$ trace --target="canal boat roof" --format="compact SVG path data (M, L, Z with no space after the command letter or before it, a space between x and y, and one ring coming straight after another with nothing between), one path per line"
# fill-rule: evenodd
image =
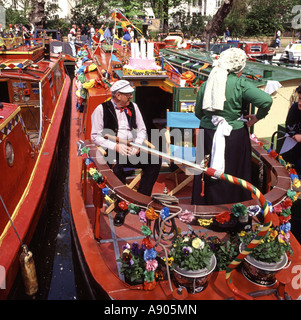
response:
M243 76L251 76L251 79L249 78L254 84L258 86L265 85L268 80L278 81L281 82L296 79L300 79L301 75L300 70L296 70L291 68L282 67L255 62L247 61L246 66L243 71ZM208 52L204 52L193 49L182 49L178 50L166 49L161 49L160 52L166 60L167 59L170 63L175 64L179 66L190 66L191 70L197 71L201 66L205 64L209 64L209 66L201 71L204 75L208 76L212 68L212 65L215 59L213 55ZM265 71L271 71L270 73L266 73ZM195 64L200 63L197 65Z

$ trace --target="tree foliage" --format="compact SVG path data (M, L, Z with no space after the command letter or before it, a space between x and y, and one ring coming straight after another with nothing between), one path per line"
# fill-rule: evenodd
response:
M244 35L251 36L274 35L276 30L287 31L291 31L292 10L293 6L299 4L297 0L234 0L233 8L223 24L223 30L227 24L230 28L232 36L240 36Z
M186 35L191 36L199 34L204 30L206 21L209 21L206 27L206 35L212 36L216 35L222 35L227 25L233 37L250 36L273 35L277 29L284 31L292 31L291 23L293 18L292 8L296 5L300 5L299 0L224 0L222 8L226 3L232 3L232 9L225 14L225 9L222 13L218 11L215 17L205 17L198 14L188 14L183 10L185 4L191 4L193 0L149 0L150 4L156 17L162 20L163 32L168 32L170 27L169 23L170 19L176 17L181 29ZM45 5L45 16L44 27L63 25L65 28L66 22L70 25L74 23L78 25L82 23L86 25L90 22L96 26L106 19L110 16L114 8L120 9L133 23L137 24L136 18L143 18L146 12L144 11L145 0L82 0L81 3L73 8L70 21L65 21L55 17L59 9L60 1L57 5ZM27 24L31 20L30 15L30 11L37 7L38 0L14 0L12 7L6 0L0 0L6 11L7 24ZM175 8L181 5L183 6L173 14L168 14L172 8Z

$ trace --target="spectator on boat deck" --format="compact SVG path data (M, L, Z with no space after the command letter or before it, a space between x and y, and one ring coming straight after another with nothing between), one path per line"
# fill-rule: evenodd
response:
M243 50L236 48L231 48L221 53L219 59L214 62L212 70L207 80L201 86L197 95L195 109L195 114L200 120L200 127L203 131L199 130L204 134L204 146L203 155L210 155L211 162L207 165L220 172L224 172L247 181L251 181L251 146L248 128L267 115L272 104L272 99L268 94L254 86L245 78L241 77L246 63L246 55ZM209 204L214 205L228 203L234 203L251 199L250 192L234 184L204 175L204 190L202 185L202 175L195 175L193 187L192 204ZM244 108L250 103L258 108L256 115L254 114L245 115ZM201 154L199 149L196 154ZM204 196L200 195L204 191Z
M130 27L127 28L130 35L131 39L134 39L134 30Z
M126 177L124 169L128 167L135 168L140 168L144 171L137 191L146 195L151 195L153 187L155 183L159 173L162 161L155 157L147 156L139 158L140 150L122 143L117 143L104 138L105 133L109 131L120 139L129 141L133 141L138 144L142 144L146 138L146 127L139 109L136 103L131 102L134 90L126 80L118 80L111 88L111 100L104 102L97 107L92 114L91 119L91 139L96 145L100 146L107 151L108 155L107 160L110 167L123 184L126 184ZM115 226L122 225L124 221L124 213L117 213L114 219Z
M24 44L27 46L30 46L31 44L30 38L31 36L29 30L28 31L27 26L22 26L23 36L24 40L25 40Z
M292 104L287 116L286 121L286 131L290 136L296 143L293 148L288 151L282 155L285 160L294 165L297 172L300 177L301 173L301 85L296 90L298 97L298 101Z
M76 38L76 25L72 25L72 27L68 34L68 41L70 46L72 50L72 54L75 58L76 54L76 51L74 42Z
M93 44L93 38L95 34L95 30L93 26L93 25L90 24L92 23L88 23L89 30L88 31L89 42L90 46Z
M63 41L63 32L60 26L58 26L58 33L59 41Z
M228 27L226 27L226 30L224 34L224 41L230 40L230 31Z
M281 32L279 29L276 33L275 46L275 48L279 48L281 45Z
M87 35L87 30L85 26L84 25L83 23L81 26L81 35Z

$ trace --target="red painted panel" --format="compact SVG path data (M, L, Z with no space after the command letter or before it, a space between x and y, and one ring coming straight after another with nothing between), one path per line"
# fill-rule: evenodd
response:
M12 214L16 205L19 201L29 180L36 159L31 156L32 150L20 123L7 135L0 145L0 160L1 166L0 193L9 213ZM14 163L10 168L5 158L5 146L7 140L12 144L14 152ZM0 205L0 233L2 231L8 221L7 216L2 205Z

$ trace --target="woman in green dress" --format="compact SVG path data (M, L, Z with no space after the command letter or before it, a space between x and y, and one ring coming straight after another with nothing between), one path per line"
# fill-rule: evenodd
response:
M204 138L203 155L210 154L210 161L209 166L217 170L251 182L251 146L248 128L267 115L272 104L272 99L268 94L254 86L250 81L242 76L243 70L246 64L246 55L243 50L236 48L231 48L221 53L219 59L214 62L212 70L207 80L201 86L198 93L196 102L195 113L200 120L200 129L203 129ZM192 204L206 204L214 205L226 203L233 203L251 199L250 192L227 182L204 176L204 190L202 190L202 175L195 175L194 180L192 200ZM250 103L258 109L256 114L248 114L247 108Z

